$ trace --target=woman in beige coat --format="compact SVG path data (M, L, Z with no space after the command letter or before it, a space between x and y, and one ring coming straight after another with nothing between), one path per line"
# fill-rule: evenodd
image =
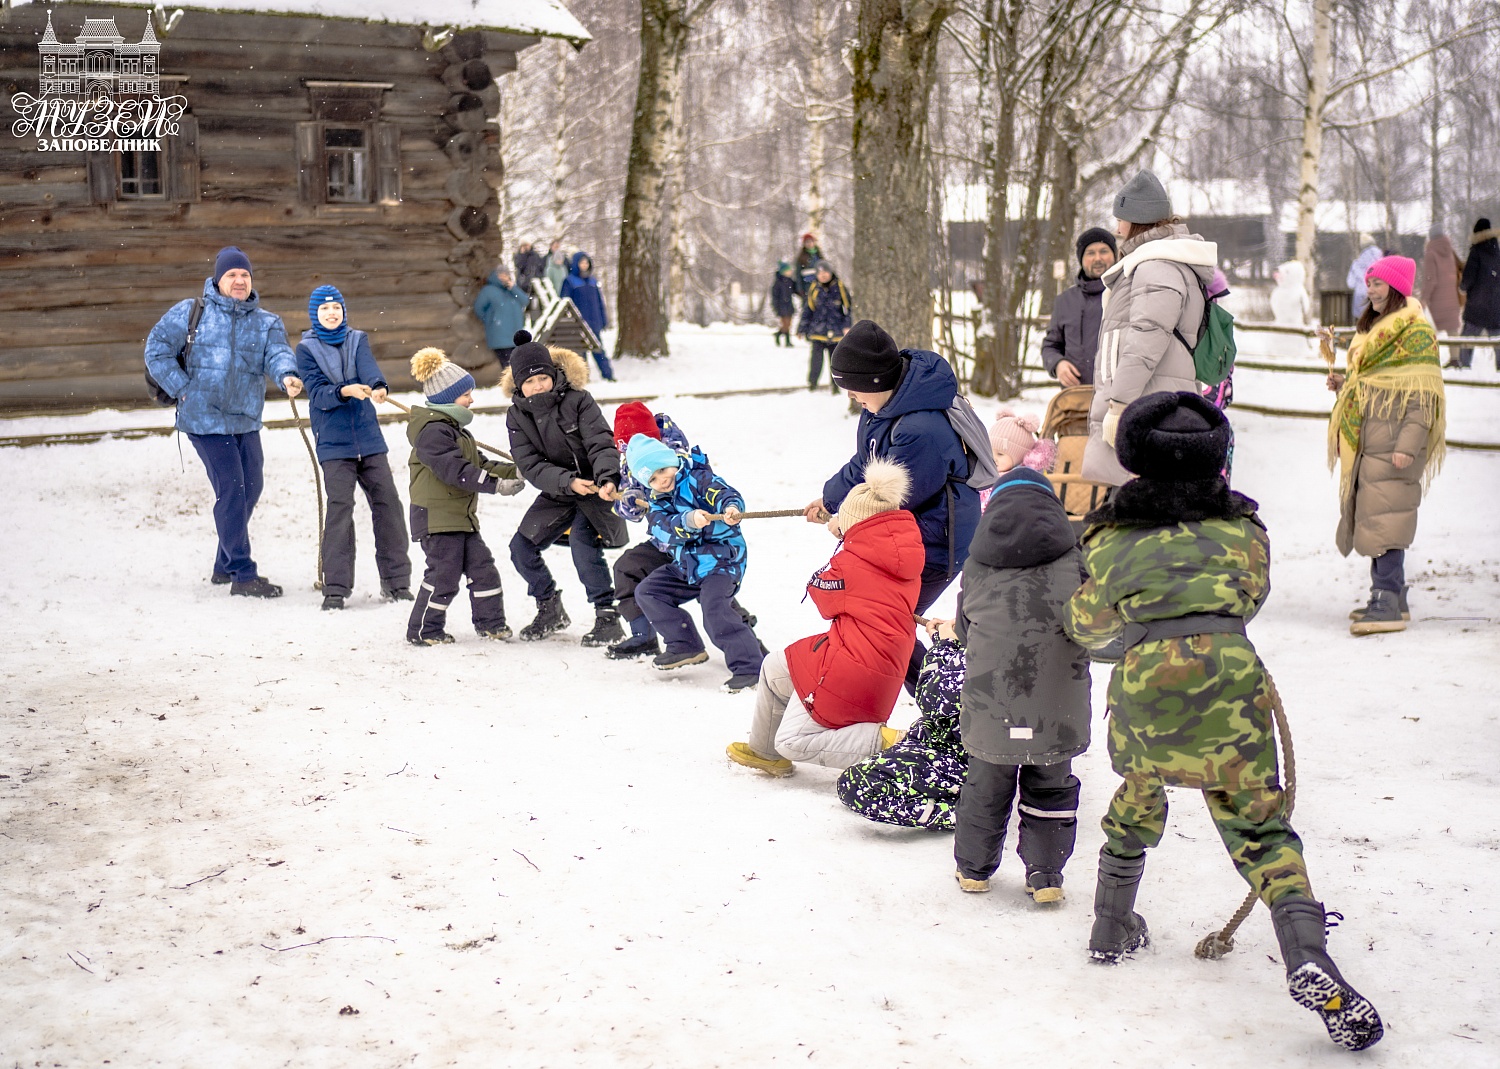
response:
M1088 480L1118 486L1133 477L1118 462L1114 448L1115 429L1120 414L1135 399L1158 392L1199 392L1191 347L1196 345L1204 314L1203 286L1212 280L1217 258L1217 245L1193 234L1172 215L1169 198L1160 181L1149 171L1140 171L1116 197L1114 206L1121 259L1102 276L1105 290L1095 373L1095 387L1082 472Z
M1417 264L1407 257L1388 256L1376 262L1365 275L1370 303L1360 318L1348 353L1347 374L1330 372L1328 386L1338 393L1329 426L1329 462L1339 467L1341 515L1335 542L1342 556L1354 551L1371 558L1372 591L1368 605L1351 613L1351 634L1362 635L1404 630L1408 618L1403 554L1414 540L1422 492L1440 467L1444 452L1445 400L1435 333L1418 300L1412 298Z

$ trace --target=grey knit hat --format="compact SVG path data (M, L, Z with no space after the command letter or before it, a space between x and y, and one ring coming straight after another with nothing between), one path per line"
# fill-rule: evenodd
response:
M1113 207L1113 217L1132 223L1149 224L1171 217L1172 211L1169 197L1160 180L1150 171L1142 170L1133 177L1116 196Z

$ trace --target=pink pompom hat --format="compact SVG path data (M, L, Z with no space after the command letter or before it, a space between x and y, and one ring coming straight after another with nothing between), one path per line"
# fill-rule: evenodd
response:
M1009 409L1001 409L989 429L989 435L993 450L1008 456L1014 465L1024 465L1040 472L1049 471L1055 462L1057 445L1049 439L1037 439L1039 423L1034 416L1018 416Z
M1368 270L1364 280L1368 283L1372 279L1379 279L1406 297L1410 297L1414 288L1416 272L1416 265L1413 259L1398 255L1389 255L1377 260Z

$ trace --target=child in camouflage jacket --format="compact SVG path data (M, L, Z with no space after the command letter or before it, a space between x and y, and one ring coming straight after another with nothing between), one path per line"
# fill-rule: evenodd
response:
M1269 540L1252 500L1229 490L1222 476L1232 432L1223 413L1196 393L1151 394L1132 403L1119 418L1116 451L1122 466L1137 475L1090 515L1083 542L1088 579L1072 598L1065 621L1068 632L1085 648L1119 655L1108 689L1110 756L1123 781L1105 814L1090 952L1096 962L1115 963L1150 941L1145 923L1133 909L1148 849L1159 844L1164 833L1168 786L1200 789L1236 869L1270 908L1294 1001L1320 1014L1332 1040L1350 1050L1364 1049L1381 1039L1382 1023L1373 1005L1346 983L1326 952L1325 908L1313 898L1299 838L1287 820L1271 723L1272 697L1269 676L1244 630L1269 593Z

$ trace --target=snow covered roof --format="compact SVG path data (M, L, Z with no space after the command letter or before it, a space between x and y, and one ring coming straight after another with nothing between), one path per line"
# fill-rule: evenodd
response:
M590 32L564 6L562 0L423 0L419 4L408 0L174 0L166 7L223 12L278 14L387 23L435 28L484 29L521 35L560 38L578 46L592 39ZM141 0L86 0L90 4L143 8ZM20 4L29 0L12 0Z

